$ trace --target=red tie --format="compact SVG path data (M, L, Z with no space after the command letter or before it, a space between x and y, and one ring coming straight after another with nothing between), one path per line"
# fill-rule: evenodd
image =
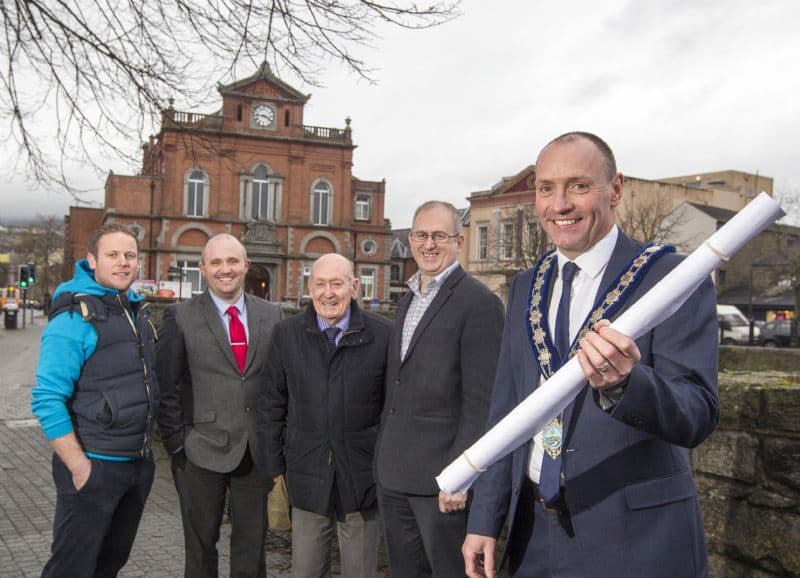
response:
M244 372L247 353L247 339L244 327L238 316L238 310L235 306L231 306L226 310L230 320L229 325L230 340L233 353L241 372Z

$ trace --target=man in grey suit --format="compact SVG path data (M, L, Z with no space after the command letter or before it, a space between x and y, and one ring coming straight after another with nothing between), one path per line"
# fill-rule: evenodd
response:
M390 340L386 376L386 394L376 452L375 466L380 508L393 578L432 576L451 578L465 575L460 550L466 531L468 496L464 494L443 494L437 487L435 477L445 466L473 443L484 431L503 329L503 308L500 300L483 285L464 272L457 260L464 239L456 210L450 203L430 201L417 208L409 237L412 253L420 270L408 281L410 290L399 303L397 321Z
M230 234L218 234L209 239L202 252L200 268L208 284L208 290L187 302L169 307L165 312L157 346L157 376L163 385L161 406L158 421L163 443L172 457L173 476L180 500L186 551L185 577L190 578L216 577L219 573L217 548L226 495L230 491L231 545L230 577L266 577L264 542L267 526L267 494L273 482L254 465L256 433L256 407L263 366L272 330L282 315L276 306L244 293L242 289L249 264L244 246Z

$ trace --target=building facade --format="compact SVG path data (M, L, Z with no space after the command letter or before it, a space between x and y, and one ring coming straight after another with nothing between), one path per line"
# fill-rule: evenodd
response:
M511 281L518 272L532 266L550 246L546 235L540 226L534 209L535 181L535 166L523 167L516 175L501 178L491 189L473 192L469 196L469 220L466 246L462 256L462 262L467 270L486 285L505 302ZM711 206L734 212L742 209L753 196L756 188L772 193L772 178L734 171L723 171L683 177L655 180L625 176L623 201L617 210L617 219L623 229L634 237L647 241L654 228L671 214L676 221L660 231L662 236L673 237L681 219L674 211L681 203L688 202L703 206ZM676 239L660 237L657 241L675 243Z
M254 75L218 88L222 98L222 108L212 114L177 111L171 106L162 112L161 129L143 145L141 172L137 175L109 175L105 184L105 206L98 213L76 208L69 218L70 257L79 258L85 254L85 231L101 223L118 222L130 226L140 238L142 279L155 282L183 278L194 294L206 288L199 269L201 247L210 236L225 231L243 240L252 264L246 280L246 291L268 300L298 302L307 298L307 281L314 258L333 251L354 261L365 301L373 304L389 302L391 233L384 218L385 181L365 181L352 176L354 148L349 118L343 129L304 125L304 107L309 98L273 75L265 62Z
M759 234L719 267L713 274L720 304L736 305L748 318L768 322L774 318L795 318L798 289L798 273L800 269L800 227L774 223ZM684 202L674 210L680 213L680 222L675 231L675 241L680 247L680 253L688 254L734 217L737 212L721 208L689 202Z

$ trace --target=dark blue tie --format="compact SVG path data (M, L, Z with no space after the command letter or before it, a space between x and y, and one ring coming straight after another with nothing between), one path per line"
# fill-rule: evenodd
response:
M554 344L558 352L559 359L553 368L556 370L565 362L569 352L570 343L569 334L569 325L572 283L575 275L578 269L577 265L570 261L564 264L561 275L562 277L562 291L558 307L556 316L555 339Z
M326 340L331 350L335 350L337 348L336 341L337 336L341 330L341 328L334 326L330 326L323 330Z
M563 424L560 416L549 423L544 429L544 452L540 476L539 488L540 496L549 507L558 501L560 493L561 447L563 440ZM552 369L557 370L568 357L570 345L569 332L570 306L571 301L572 283L578 268L573 262L566 262L562 269L562 291L556 314L554 344L558 354L558 358Z

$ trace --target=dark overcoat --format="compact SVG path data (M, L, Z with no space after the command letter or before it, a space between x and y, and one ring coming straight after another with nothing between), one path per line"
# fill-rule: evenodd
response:
M273 477L284 473L291 505L318 514L327 514L334 480L343 514L376 507L376 493L371 467L383 399L383 386L387 349L392 323L380 315L364 311L352 301L350 311L350 323L335 350L331 350L318 326L313 304L303 313L284 320L276 326L267 356L267 369L260 393L258 420L259 451L257 461L266 474Z

